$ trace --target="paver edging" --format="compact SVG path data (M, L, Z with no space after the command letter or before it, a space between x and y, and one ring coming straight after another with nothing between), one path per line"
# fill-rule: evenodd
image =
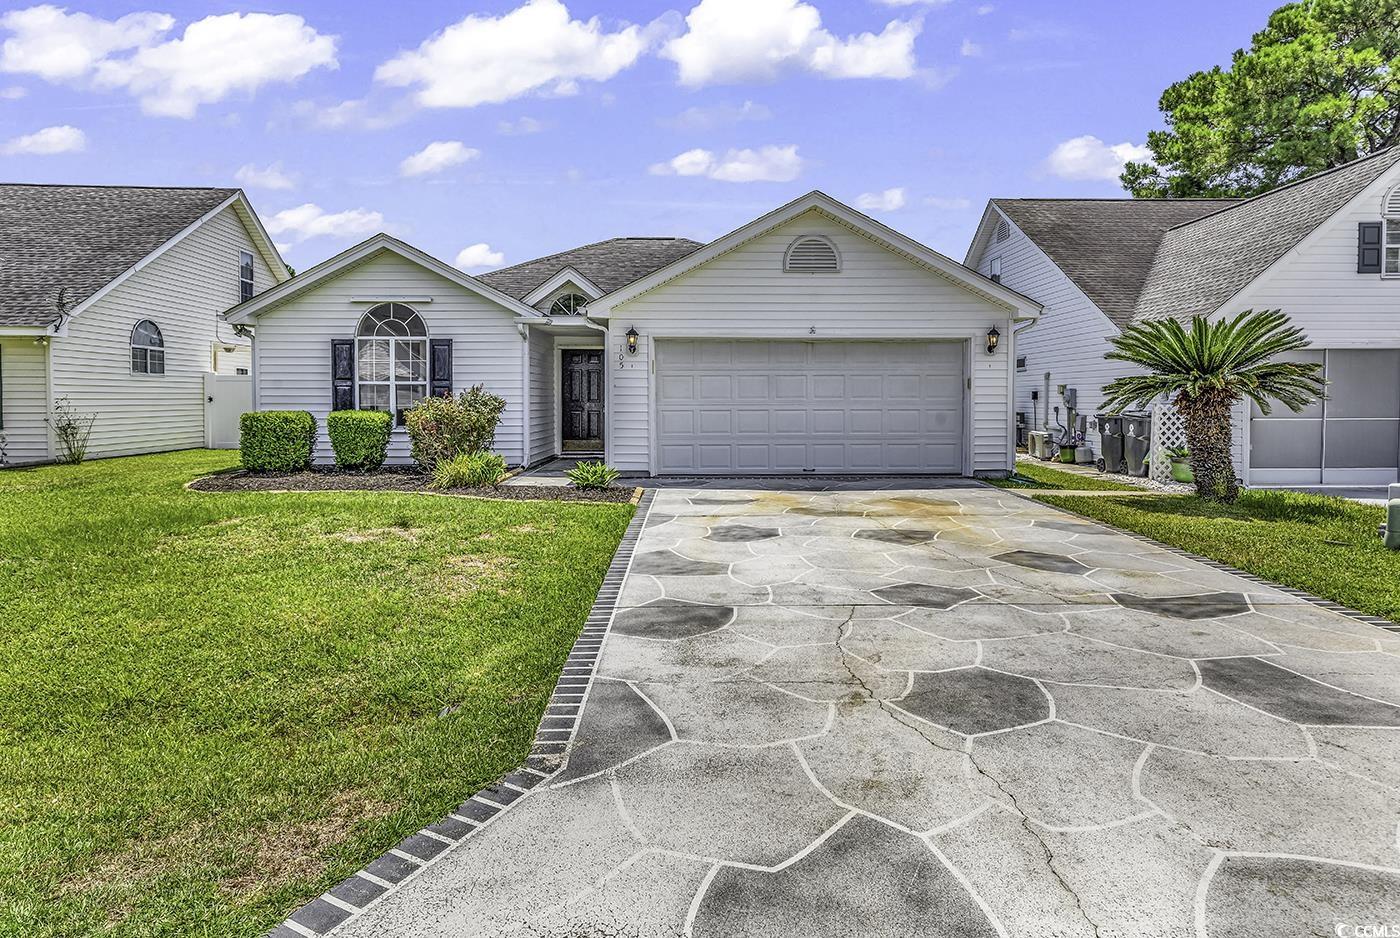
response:
M592 682L603 639L609 631L620 590L655 495L655 490L640 490L633 502L637 508L614 554L583 627L569 653L536 734L529 755L520 767L475 793L444 818L417 831L359 871L297 909L267 934L268 938L319 938L330 934L370 906L374 905L506 812L529 791L561 770L560 760L573 737Z
M1018 490L989 486L1017 497L1092 523L1119 534L1129 537L1218 570L1287 594L1311 604L1390 632L1400 633L1400 624L1392 620L1357 610L1299 589L1283 585L1216 560L1157 540L1147 535L1120 527L1062 506L1045 503L1029 492L1039 491L1050 497L1067 494L1056 490Z

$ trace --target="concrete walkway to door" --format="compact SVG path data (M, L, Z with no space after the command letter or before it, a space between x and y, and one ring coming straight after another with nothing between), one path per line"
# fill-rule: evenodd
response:
M930 483L922 488L852 491L663 488L655 495L575 738L561 770L337 932L346 936L884 936L1337 935L1337 926L1400 922L1400 797L1395 766L1400 747L1400 637L1010 494L969 483Z

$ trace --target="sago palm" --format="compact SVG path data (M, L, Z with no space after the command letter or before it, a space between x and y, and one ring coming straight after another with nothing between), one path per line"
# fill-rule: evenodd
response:
M1186 327L1176 319L1149 320L1132 324L1110 341L1114 348L1104 357L1144 367L1148 374L1119 377L1104 387L1105 411L1115 413L1132 406L1144 406L1162 395L1170 395L1184 422L1197 493L1203 498L1229 502L1237 497L1238 489L1230 456L1232 408L1246 397L1268 415L1274 400L1297 412L1318 398L1324 386L1320 364L1277 360L1279 355L1308 347L1309 342L1281 311L1246 311L1230 319L1211 321L1196 315Z

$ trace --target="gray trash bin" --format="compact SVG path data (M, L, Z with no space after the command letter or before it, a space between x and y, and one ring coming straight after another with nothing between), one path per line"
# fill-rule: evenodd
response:
M1145 477L1150 470L1149 457L1151 441L1151 414L1142 412L1131 412L1123 414L1124 430L1124 456L1129 474L1138 477Z
M1124 458L1124 421L1121 415L1098 414L1096 418L1100 431L1100 456L1096 464L1099 471L1116 472L1126 472Z

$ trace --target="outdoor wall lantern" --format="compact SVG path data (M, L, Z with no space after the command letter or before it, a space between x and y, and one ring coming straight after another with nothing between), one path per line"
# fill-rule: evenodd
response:
M986 338L986 350L989 355L994 355L999 344L1000 334L999 330L994 325L988 332Z
M629 354L636 354L638 345L639 334L634 327L630 327L626 334L627 350Z

